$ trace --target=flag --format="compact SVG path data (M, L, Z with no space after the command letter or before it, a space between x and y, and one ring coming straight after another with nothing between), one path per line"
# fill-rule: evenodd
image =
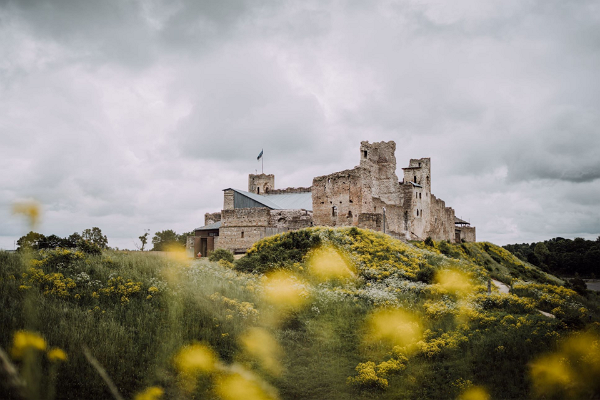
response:
M261 151L257 158L257 161L261 159L263 155L263 150L261 150Z

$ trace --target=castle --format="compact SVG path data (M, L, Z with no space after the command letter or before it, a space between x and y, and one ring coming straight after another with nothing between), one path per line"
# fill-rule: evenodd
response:
M275 189L275 177L271 174L249 174L247 191L230 188L224 189L223 211L205 214L205 226L195 229L193 240L194 254L206 255L214 249L223 248L236 253L243 253L257 241L265 237L288 231L314 226L352 226L380 231L402 240L423 240L428 237L456 242L476 240L475 227L455 216L455 211L431 193L431 163L429 158L411 159L408 167L402 168L404 177L400 182L396 173L395 141L370 143L363 140L360 147L360 164L354 168L314 178L311 187L301 188Z

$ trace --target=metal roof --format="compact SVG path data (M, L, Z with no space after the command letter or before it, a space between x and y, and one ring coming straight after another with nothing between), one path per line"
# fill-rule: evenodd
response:
M282 209L303 209L307 210L312 211L312 192L302 192L300 193L295 193L275 194L271 195L269 194L262 196L268 198L272 202L278 205Z
M285 209L303 209L312 211L312 192L291 193L267 195L261 195L232 188L224 189L225 190L231 190L265 206L269 208L278 210Z
M455 216L455 224L463 224L470 225L470 223L459 218Z
M221 221L219 221L212 224L206 225L205 226L194 229L194 231L204 230L208 230L219 229L221 226Z

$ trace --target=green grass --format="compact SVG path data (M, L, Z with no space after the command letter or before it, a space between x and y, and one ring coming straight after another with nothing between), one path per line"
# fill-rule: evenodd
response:
M163 387L166 398L218 398L213 390L216 375L203 377L193 393L184 392L172 359L183 346L196 342L204 343L214 350L224 368L242 366L273 386L283 399L350 399L453 398L472 385L483 386L493 398L528 398L533 396L529 370L531 361L555 348L559 340L580 329L598 329L598 298L594 295L583 297L560 286L562 281L522 261L491 243L450 244L445 242L405 244L374 232L348 228L340 229L314 228L265 239L254 247L245 258L236 261L237 272L225 263L191 261L139 252L105 252L100 256L68 254L62 251L23 254L0 252L0 348L10 350L14 333L23 329L40 333L49 345L63 348L70 358L57 369L56 399L100 399L111 398L105 383L83 355L82 346L87 346L102 365L126 399L149 386ZM365 342L370 314L381 308L401 308L417 315L425 335L411 350L395 348L383 342ZM266 299L262 273L277 271L293 273L309 301L299 309L283 311ZM238 339L251 327L262 327L272 334L282 348L280 376L267 372L257 359L244 351ZM320 282L311 275L311 257L315 246L332 246L356 272L355 279ZM347 378L357 376L356 365L370 361L377 364L406 356L405 370L380 375L389 383L384 390L349 384ZM469 277L473 289L467 294L449 291L436 283L439 271L453 269ZM515 287L514 295L484 294L488 278L498 279ZM542 316L536 309L558 305L563 311L556 320ZM51 367L39 354L38 361L42 376ZM41 399L46 381L40 375ZM19 360L14 361L20 369L27 367ZM9 395L0 391L0 399Z

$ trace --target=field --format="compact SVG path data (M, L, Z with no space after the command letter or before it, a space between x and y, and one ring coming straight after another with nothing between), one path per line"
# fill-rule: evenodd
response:
M263 239L238 261L191 261L176 253L164 257L148 253L104 251L101 255L90 255L72 248L18 253L0 252L0 345L8 362L0 363L0 378L4 384L0 398L61 399L159 399L273 399L554 398L596 398L600 396L600 365L598 293L576 293L563 281L511 255L508 251L489 243L399 242L384 235L354 228L312 228ZM488 283L492 278L511 286L510 294L500 294L493 284L488 294Z

